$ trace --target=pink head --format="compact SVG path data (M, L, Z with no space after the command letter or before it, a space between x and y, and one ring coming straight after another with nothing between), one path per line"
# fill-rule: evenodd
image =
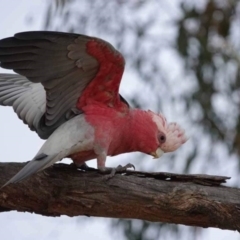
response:
M155 122L160 133L159 140L161 143L160 147L157 149L156 153L153 153L153 156L157 158L161 157L164 152L171 152L177 150L181 145L185 143L188 139L185 134L185 131L176 123L170 122L172 123L167 123L167 121L165 117L161 114L157 114L153 112L149 111L148 112L152 115L152 119L154 123Z

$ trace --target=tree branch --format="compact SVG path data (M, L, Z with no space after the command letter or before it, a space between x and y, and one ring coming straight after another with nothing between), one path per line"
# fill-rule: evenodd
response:
M211 227L233 230L240 230L240 189L220 186L221 183L224 183L227 177L204 175L184 175L165 173L149 173L129 171L124 175L118 174L108 181L104 176L96 171L88 172L79 171L68 165L62 164L58 164L33 176L26 180L19 183L10 185L0 190L0 211L2 212L14 210L32 212L47 216L58 216L62 215L75 216L79 215L139 219L157 222L163 222L190 225L190 226ZM0 163L0 185L2 185L14 175L18 170L24 166L24 163Z

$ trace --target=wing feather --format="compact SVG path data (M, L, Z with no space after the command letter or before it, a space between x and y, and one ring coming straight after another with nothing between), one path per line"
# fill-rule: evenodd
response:
M36 130L38 126L38 123L45 111L46 98L44 89L42 85L38 83L32 83L25 77L14 74L0 74L0 105L7 106L13 106L14 111L16 112L19 118L23 120L24 123L28 124L31 130Z

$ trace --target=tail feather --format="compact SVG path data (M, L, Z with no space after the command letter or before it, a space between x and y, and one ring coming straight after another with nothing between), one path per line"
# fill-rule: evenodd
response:
M11 183L16 183L26 178L39 171L44 169L54 163L57 155L47 155L43 158L42 158L39 160L38 156L37 156L24 167L15 175L6 183L0 188L2 188L10 184Z

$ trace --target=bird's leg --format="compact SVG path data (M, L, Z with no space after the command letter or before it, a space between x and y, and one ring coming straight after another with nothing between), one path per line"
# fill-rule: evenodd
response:
M127 165L123 166L119 165L119 166L115 168L107 167L105 166L106 158L106 154L101 154L103 155L98 155L97 161L99 172L106 174L109 174L104 178L108 179L112 178L116 173L124 173L128 170L126 169L133 168L135 171L135 166L132 164L128 163Z
M105 167L106 157L107 157L106 153L102 152L101 154L98 154L97 159L97 166L100 172L104 173L108 173L109 172L109 168Z

